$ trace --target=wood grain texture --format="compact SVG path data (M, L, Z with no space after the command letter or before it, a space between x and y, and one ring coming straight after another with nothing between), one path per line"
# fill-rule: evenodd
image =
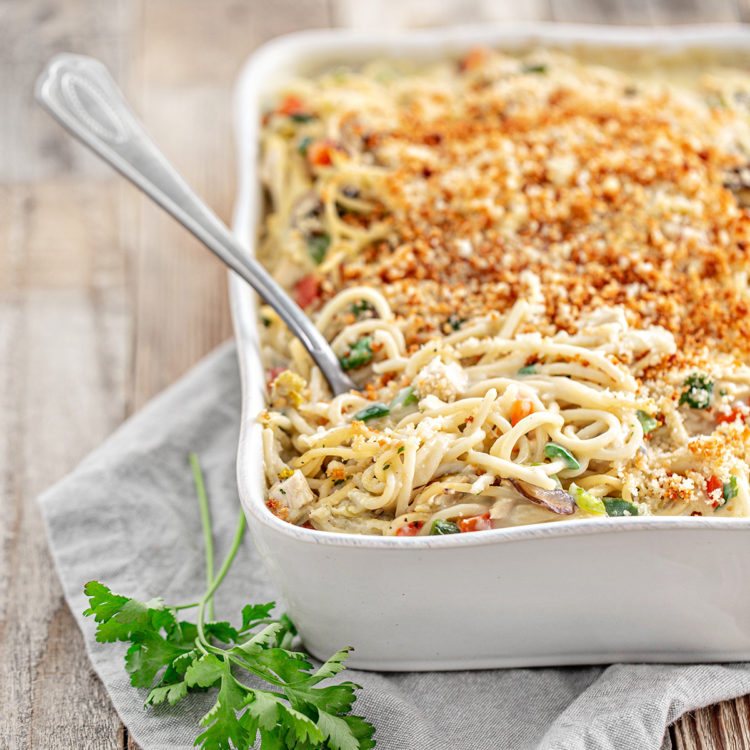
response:
M691 0L657 3L652 0L532 0L522 5L481 0L441 4L395 0L365 3L349 0L223 0L0 0L0 441L0 748L11 750L41 747L51 750L137 748L112 709L104 689L91 670L78 629L63 600L47 548L35 497L101 441L123 419L230 334L224 268L181 229L69 138L32 102L32 83L45 60L55 52L67 50L96 55L108 65L166 154L224 220L229 219L235 186L234 147L230 119L231 87L240 65L253 48L270 37L299 28L340 24L364 27L389 19L390 25L427 25L449 21L528 19L637 23L750 20L750 0ZM674 747L689 750L750 748L750 699L742 698L698 711L679 720L669 733Z

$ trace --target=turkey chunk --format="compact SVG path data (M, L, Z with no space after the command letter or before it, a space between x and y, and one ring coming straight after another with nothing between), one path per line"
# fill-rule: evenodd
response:
M280 506L287 507L292 510L298 510L314 501L315 497L304 475L299 470L295 470L288 478L282 479L273 485L269 491L269 500Z

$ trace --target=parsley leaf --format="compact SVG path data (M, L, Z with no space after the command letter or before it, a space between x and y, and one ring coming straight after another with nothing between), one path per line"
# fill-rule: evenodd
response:
M209 578L206 592L198 603L169 607L160 599L144 601L118 594L95 580L83 587L91 605L83 612L97 621L96 637L99 642L123 641L129 643L124 665L134 687L149 688L145 705L176 704L194 692L217 688L214 705L200 721L202 729L195 742L204 750L247 750L260 739L260 750L329 748L333 750L367 750L374 747L374 727L361 717L350 714L358 686L349 681L317 686L341 672L350 648L339 651L315 671L306 654L289 649L297 631L287 615L271 620L274 603L246 605L242 611L242 625L238 628L225 621L206 621L205 615L211 612L213 595L229 569L244 534L245 520L241 513L231 550L214 578L213 574L212 545L207 500L197 460L191 455L204 530ZM178 620L178 611L198 607L197 623ZM252 688L237 678L243 674L255 677ZM258 678L267 682L270 689L257 688Z
M680 405L686 404L692 408L697 409L704 409L709 408L714 387L714 383L709 376L701 373L693 373L684 381L683 385L687 388L681 395L679 401Z

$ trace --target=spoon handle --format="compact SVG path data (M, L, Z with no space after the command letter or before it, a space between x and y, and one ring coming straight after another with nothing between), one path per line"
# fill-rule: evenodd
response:
M54 56L36 82L36 98L66 129L138 187L186 228L242 278L275 310L290 329L301 341L326 378L335 395L356 387L343 371L336 356L326 340L302 310L258 263L244 251L228 228L194 192L155 145L128 105L123 95L103 64L93 58L66 53Z

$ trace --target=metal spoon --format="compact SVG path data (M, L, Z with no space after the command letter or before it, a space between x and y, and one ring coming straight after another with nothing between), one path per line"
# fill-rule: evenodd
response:
M342 369L338 359L326 340L301 309L257 262L243 249L230 231L204 202L198 197L155 145L128 105L123 95L103 64L93 58L71 54L59 54L51 59L37 81L35 92L38 102L72 134L138 187L186 228L253 288L276 312L298 338L320 368L335 395L357 387Z

